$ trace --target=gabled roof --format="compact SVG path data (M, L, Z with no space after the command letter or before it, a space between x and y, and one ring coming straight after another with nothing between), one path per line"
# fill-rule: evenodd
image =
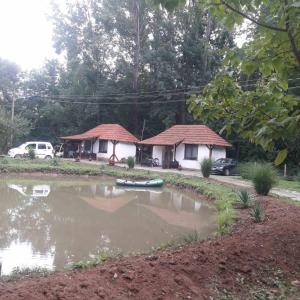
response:
M151 138L141 141L140 144L151 145L175 145L180 143L189 144L197 144L212 145L228 147L233 146L225 140L212 130L204 125L175 125L170 128L159 134Z
M84 133L70 136L65 136L60 138L67 140L85 140L95 138L103 139L104 140L114 140L118 141L127 142L137 143L138 139L123 127L121 125L117 124L101 124L96 127L85 132Z

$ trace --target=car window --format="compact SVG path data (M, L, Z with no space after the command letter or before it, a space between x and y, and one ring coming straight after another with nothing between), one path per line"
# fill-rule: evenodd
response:
M30 148L34 150L36 150L36 144L29 144L24 148L27 150L31 149Z
M44 144L38 144L38 149L41 150L45 150L46 149L46 145Z
M51 149L51 145L50 147L48 144L47 149Z

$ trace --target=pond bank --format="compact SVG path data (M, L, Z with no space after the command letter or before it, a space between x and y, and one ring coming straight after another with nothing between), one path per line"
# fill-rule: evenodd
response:
M239 221L235 224L230 235L195 243L174 249L161 250L148 255L118 258L96 267L85 269L55 273L46 277L41 277L25 279L15 282L0 282L0 299L170 299L210 299L253 299L287 299L289 295L294 295L289 299L297 299L300 295L299 286L300 264L300 231L299 220L300 208L295 206L277 201L270 197L263 197L262 201L265 209L266 217L263 223L256 224L250 219L248 210L242 210Z
M254 299L286 299L291 293L296 300L300 295L299 286L300 270L300 223L299 219L300 207L279 201L271 197L262 197L260 200L265 210L265 220L261 223L253 223L248 210L234 210L235 194L230 187L221 185L204 179L173 174L159 174L166 182L179 187L192 189L205 195L214 201L219 209L219 223L219 233L231 233L224 236L175 248L156 251L150 255L117 258L97 267L72 271L59 272L45 277L26 278L16 282L0 282L0 299L143 299L220 299ZM106 175L138 179L158 177L158 174L145 171L128 170L120 168L87 166L70 163L54 166L44 162L31 162L8 166L10 162L4 168L0 162L0 170L6 172L31 172L73 174L88 176ZM234 223L234 218L238 213L239 219Z

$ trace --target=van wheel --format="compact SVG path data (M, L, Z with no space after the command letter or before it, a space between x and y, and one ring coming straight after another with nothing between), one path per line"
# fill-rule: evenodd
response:
M225 169L224 171L224 175L227 176L231 175L230 174L230 170L229 169Z
M48 155L44 158L47 160L51 159L53 158L49 155Z
M23 155L17 154L13 157L16 159L19 159L23 157L21 156Z

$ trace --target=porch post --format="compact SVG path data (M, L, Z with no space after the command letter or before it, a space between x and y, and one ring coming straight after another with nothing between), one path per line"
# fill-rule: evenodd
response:
M214 147L214 145L206 145L209 150L209 159L213 158L212 157L212 151Z
M116 144L118 144L118 141L114 140L111 140L111 141L113 145L113 152L110 158L109 159L109 164L110 164L114 165L116 161L115 160L119 161L118 160L118 159L115 153Z

